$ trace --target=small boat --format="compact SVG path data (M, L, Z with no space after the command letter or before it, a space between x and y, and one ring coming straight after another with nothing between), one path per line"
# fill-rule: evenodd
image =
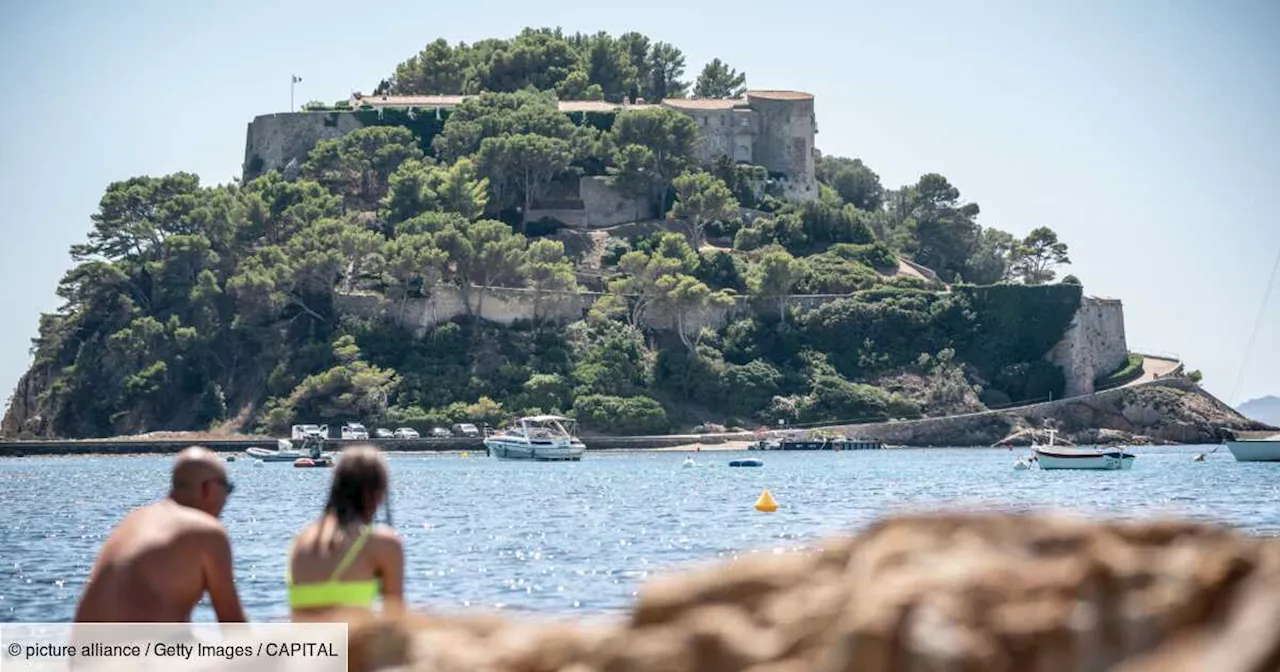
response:
M762 460L754 459L738 459L729 461L728 466L733 467L762 467L764 464Z
M512 426L492 435L486 436L483 443L491 456L502 459L546 461L580 461L586 447L575 435L576 421L566 417L550 415L520 417Z
M686 457L682 464L682 468L687 468L696 467L697 463L690 457Z
M310 452L295 448L290 441L280 438L277 442L277 448L273 450L261 447L250 447L244 451L247 455L263 462L293 462L298 459L311 456Z
M314 459L307 457L299 458L293 462L295 468L328 468L334 466L334 461L331 457L323 456Z
M1235 439L1226 441L1227 447L1237 461L1242 462L1261 462L1280 461L1280 433L1266 438Z
M244 451L247 455L261 462L295 462L301 458L308 458L314 460L323 458L332 460L332 454L322 454L320 440L309 438L302 449L296 448L290 440L279 439L275 450L258 447L250 447Z
M1032 445L1036 460L1042 470L1062 470L1066 469L1085 470L1131 470L1135 456L1120 449L1101 449L1095 448L1091 450L1055 448L1056 430L1049 429L1049 446Z

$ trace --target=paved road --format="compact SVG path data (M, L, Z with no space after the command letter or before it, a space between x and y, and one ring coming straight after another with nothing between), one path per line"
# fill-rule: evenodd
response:
M1174 372L1181 364L1178 360L1144 355L1143 370L1143 375L1128 383L1129 386L1151 381Z

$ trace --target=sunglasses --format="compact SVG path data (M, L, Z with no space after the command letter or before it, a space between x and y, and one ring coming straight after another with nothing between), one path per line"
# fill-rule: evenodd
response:
M236 488L235 484L225 478L221 478L214 481L215 482L221 484L225 489L228 496L234 492Z

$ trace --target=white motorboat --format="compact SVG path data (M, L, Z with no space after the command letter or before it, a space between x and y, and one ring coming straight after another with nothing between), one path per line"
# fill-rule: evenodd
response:
M322 455L319 449L320 443L308 441L313 447L302 449L296 448L290 440L279 439L275 450L259 447L251 447L245 450L246 455L262 462L294 462L301 458L316 459L325 457L332 459L331 455Z
M1033 445L1036 461L1041 470L1130 470L1136 456L1121 449L1075 449L1055 447L1056 430L1048 430L1049 442L1047 446Z
M1266 438L1235 439L1226 441L1226 445L1236 460L1240 462L1261 462L1280 461L1280 433Z
M566 417L550 415L520 417L512 426L486 437L483 442L489 454L495 458L546 461L580 461L586 447L575 435L576 421Z

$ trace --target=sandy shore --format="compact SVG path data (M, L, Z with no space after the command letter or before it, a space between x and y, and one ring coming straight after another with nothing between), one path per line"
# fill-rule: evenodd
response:
M635 450L643 450L647 452L710 452L739 451L746 450L755 442L751 441L726 441L719 443L709 444L693 443L683 444L676 446L656 448L641 448Z

